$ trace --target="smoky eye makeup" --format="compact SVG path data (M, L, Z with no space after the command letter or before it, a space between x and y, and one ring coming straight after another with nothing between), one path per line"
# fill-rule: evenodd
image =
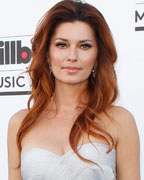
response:
M63 48L66 47L66 43L61 42L57 42L56 44L56 48L57 47Z
M85 44L81 44L80 47L83 49L88 49L92 47L92 44L88 43L83 43Z
M92 47L92 44L86 43L82 44L80 44L80 48L83 49L88 49ZM64 48L68 45L65 43L61 42L57 42L56 45L56 47Z

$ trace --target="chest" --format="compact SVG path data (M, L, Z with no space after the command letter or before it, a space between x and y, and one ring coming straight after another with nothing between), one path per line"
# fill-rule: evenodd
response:
M61 115L61 116L46 118L46 116L39 118L37 122L35 124L30 130L24 137L22 141L22 149L25 150L29 149L33 147L42 147L48 149L57 154L61 154L60 152L64 151L64 147L68 149L70 148L69 141L69 135L74 122L72 118L70 115L66 116L65 117Z
M70 132L74 123L74 117L70 114L64 114L66 115L61 115L54 117L46 118L46 116L41 116L38 120L34 127L26 134L22 141L22 147L23 151L25 151L31 148L35 147L39 147L50 150L52 152L59 155L64 154L70 150L71 148L70 144L69 143L69 138ZM80 139L78 144L87 143L89 142L88 136L87 134L83 134L83 135ZM106 141L102 138L98 138L91 136L90 135L90 140L93 142L97 142L106 143ZM108 131L111 132L113 131Z

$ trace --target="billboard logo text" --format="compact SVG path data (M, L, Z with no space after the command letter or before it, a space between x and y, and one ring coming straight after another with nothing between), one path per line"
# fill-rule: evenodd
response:
M18 64L26 64L30 62L31 58L31 50L30 48L26 46L22 47L21 42L21 40L17 40L19 41L0 41L0 65Z

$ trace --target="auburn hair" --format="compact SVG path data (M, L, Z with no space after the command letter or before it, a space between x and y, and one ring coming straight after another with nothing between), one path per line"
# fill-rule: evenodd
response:
M114 64L117 58L117 55L113 39L109 28L102 14L93 6L87 3L82 3L81 1L67 0L63 0L58 3L48 10L39 23L36 29L36 31L32 40L32 61L28 71L30 77L32 82L32 92L28 102L28 113L22 122L17 135L17 142L20 153L21 151L21 143L23 138L26 134L32 127L35 123L37 119L40 115L46 108L50 102L54 94L55 88L55 77L50 74L48 60L48 52L51 38L55 32L56 27L60 24L66 22L72 22L79 21L84 22L90 25L94 32L98 48L97 63L96 73L96 77L94 79L90 74L88 81L87 92L88 98L88 102L84 110L79 114L74 123L71 129L69 136L69 142L73 150L77 155L81 159L87 162L93 162L84 158L78 153L77 148L78 142L81 136L85 133L94 137L100 137L107 141L109 148L108 152L111 151L114 144L114 140L112 136L102 127L98 121L99 120L95 121L96 117L98 120L99 114L103 112L106 113L107 109L112 105L118 96L118 92L116 76L114 68ZM94 128L97 131L92 131L90 127ZM30 106L32 100L32 108Z

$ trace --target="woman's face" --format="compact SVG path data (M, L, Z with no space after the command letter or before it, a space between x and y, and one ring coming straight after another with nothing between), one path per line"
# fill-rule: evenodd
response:
M79 21L75 21L77 22L68 22L58 25L53 36L52 37L50 42L49 53L49 58L51 65L52 72L55 77L56 81L60 81L64 83L71 84L78 84L87 81L91 73L93 68L96 63L97 53L97 45L94 34L93 30L90 26L89 24Z

